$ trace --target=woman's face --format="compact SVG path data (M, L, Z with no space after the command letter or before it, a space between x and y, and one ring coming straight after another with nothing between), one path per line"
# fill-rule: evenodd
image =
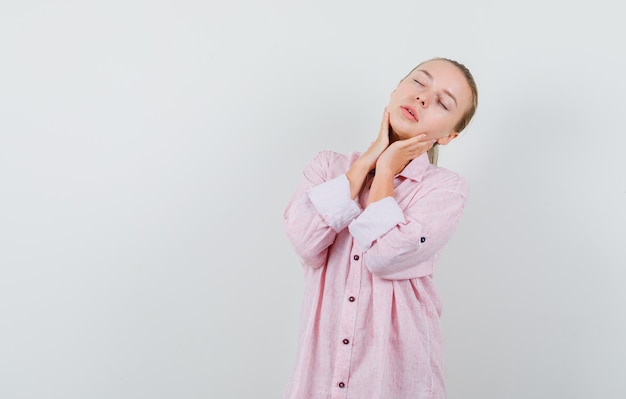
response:
M393 92L387 109L390 114L390 123L394 139L406 139L424 133L427 139L435 140L443 146L459 135L454 128L470 105L472 100L471 90L463 73L453 64L444 60L433 60L420 65L401 81Z

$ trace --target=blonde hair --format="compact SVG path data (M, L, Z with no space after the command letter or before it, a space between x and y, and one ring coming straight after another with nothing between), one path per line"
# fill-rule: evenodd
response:
M429 62L437 60L446 61L457 67L463 74L470 88L472 96L472 100L468 108L462 116L458 123L455 126L455 131L459 133L466 128L472 119L476 111L478 104L478 95L477 86L474 77L466 66L457 61L448 58L440 57L435 57L419 64L409 72L405 78L422 65ZM428 152L429 162L434 165L437 165L438 155L439 150L436 142Z

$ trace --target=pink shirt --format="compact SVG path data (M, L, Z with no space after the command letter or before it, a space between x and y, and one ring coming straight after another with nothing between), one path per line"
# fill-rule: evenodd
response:
M388 197L365 207L370 188L365 189L355 201L350 198L349 182L344 174L360 154L343 155L332 152L322 152L305 168L303 180L284 212L284 221L286 232L304 267L305 290L300 323L299 347L292 375L282 398L307 399L406 399L417 398L442 399L446 397L444 381L442 335L440 324L441 302L432 280L433 267L442 248L453 234L463 210L468 191L466 183L458 174L430 164L426 154L410 162L394 180L394 197ZM363 186L369 187L374 176L370 175Z

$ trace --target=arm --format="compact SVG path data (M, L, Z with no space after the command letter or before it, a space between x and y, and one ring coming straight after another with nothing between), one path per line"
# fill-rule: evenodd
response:
M453 234L463 209L467 193L467 186L459 176L451 173L442 174L436 186L419 199L414 200L404 213L394 198L394 176L402 170L408 162L426 152L433 144L434 140L425 140L425 134L410 139L398 141L392 144L377 160L375 177L371 189L367 208L350 226L350 231L365 253L366 264L372 273L380 277L390 279L400 279L418 277L430 274L436 255Z
M351 233L364 251L365 264L374 275L387 279L402 279L423 277L432 273L432 268L437 254L449 240L455 231L462 213L467 196L467 184L457 175L450 173L440 188L429 191L420 198L415 198L404 212L393 197L387 197L368 206L365 210L349 227Z
M289 202L283 214L283 222L285 231L293 246L295 251L305 265L313 267L322 267L326 262L328 248L334 241L337 233L345 228L362 211L357 203L350 198L350 185L344 174L335 177L329 176L329 170L334 158L330 153L319 153L304 170L301 183Z
M307 266L322 267L326 262L328 248L334 241L337 233L347 227L350 222L362 211L355 200L357 198L367 174L373 169L379 156L389 145L389 114L385 110L377 138L363 154L353 163L345 174L331 178L327 175L332 162L324 153L319 154L306 168L304 172L304 179L288 205L283 216L285 230L293 245L296 252Z

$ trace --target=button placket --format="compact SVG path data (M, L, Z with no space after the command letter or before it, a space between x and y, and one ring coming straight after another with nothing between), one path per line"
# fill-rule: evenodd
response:
M344 338L341 342L345 345L349 345L350 343L350 339L348 338ZM355 262L358 262L360 259L360 255L358 254L354 254L353 257L352 257ZM350 302L353 302L357 299L353 296L350 296L349 299ZM360 280L360 275L359 278ZM359 269L360 271L360 268ZM356 313L356 310L355 311Z
M359 296L362 273L361 255L354 253L351 256L351 262L355 262L351 265L347 279L345 291L348 294L347 299L343 304L341 311L341 317L339 333L340 341L338 345L335 357L335 370L333 376L333 381L335 381L335 389L332 398L343 398L347 393L346 388L348 384L353 345L352 344L356 326L356 318L358 306L358 301L356 300Z

